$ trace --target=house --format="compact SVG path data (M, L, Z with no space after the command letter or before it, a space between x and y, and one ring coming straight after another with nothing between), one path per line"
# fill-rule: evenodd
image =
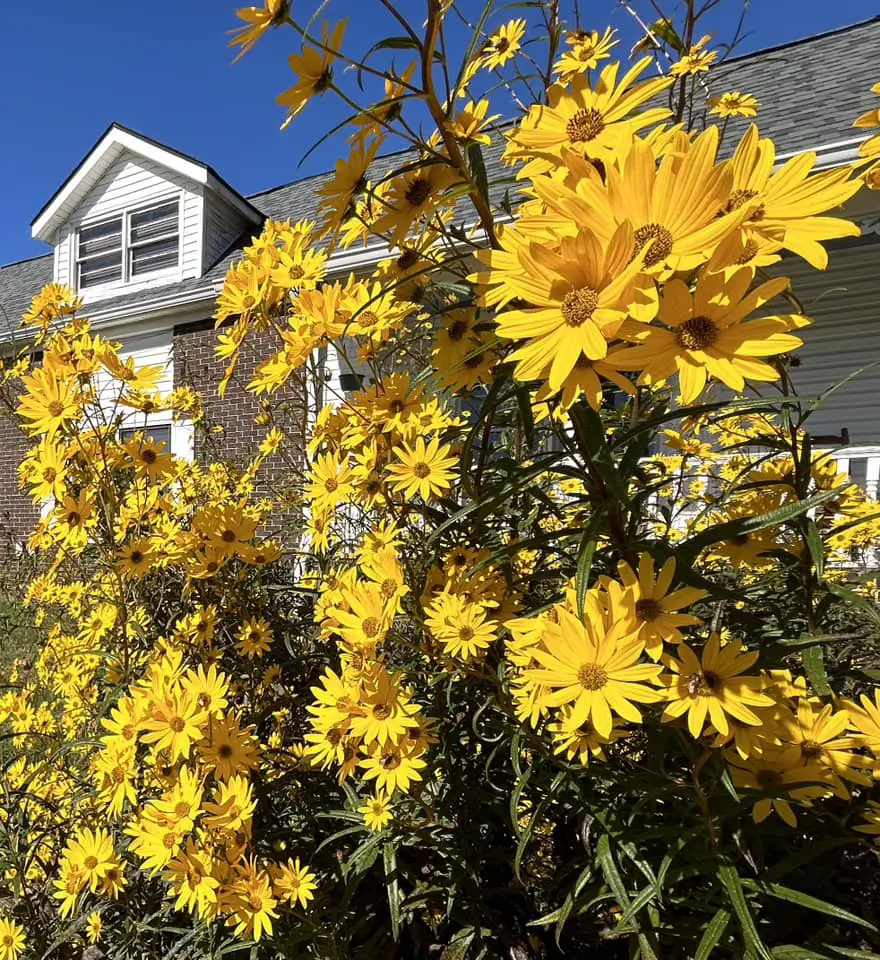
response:
M215 399L222 368L212 357L214 301L227 269L266 219L314 218L319 199L315 192L331 175L317 175L245 198L206 164L117 124L112 124L35 216L31 233L50 247L46 255L0 268L0 316L10 341L33 294L53 279L79 290L95 330L123 343L125 353L140 363L161 364L165 371L164 389L187 382L205 393L211 419L222 427L221 456L247 455L262 433L253 423L259 401L235 385L221 406ZM735 88L755 95L760 103L758 120L762 133L773 137L781 157L806 149L815 150L819 169L853 161L862 138L852 127L853 118L875 104L870 88L880 77L880 21L879 17L849 27L727 61L707 79L713 93ZM783 264L815 325L807 330L796 373L797 388L805 396L815 395L880 357L880 192L861 191L843 213L861 225L861 238L830 243L831 266L820 275L793 257ZM876 497L880 478L880 424L875 407L880 397L880 364L837 389L813 419L813 431L840 448L835 456ZM17 488L16 469L25 445L13 423L0 417L0 512L7 528L18 534L30 528L36 509ZM178 456L196 455L192 430L152 413L146 426ZM331 270L340 274L369 267L388 253L379 243L334 254ZM488 177L498 185L504 178L497 145L487 153ZM402 162L399 156L379 159L372 180ZM735 142L746 124L735 119L728 124L726 143ZM330 355L327 369L339 368Z

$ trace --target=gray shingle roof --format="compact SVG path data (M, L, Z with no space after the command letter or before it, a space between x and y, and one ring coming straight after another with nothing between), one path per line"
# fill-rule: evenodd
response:
M880 20L880 16L838 30L728 60L709 74L708 85L712 96L734 89L756 96L760 104L756 120L763 136L774 138L778 153L788 153L856 138L866 133L851 126L858 115L877 105L877 96L871 93L871 86L880 79ZM725 136L736 140L745 130L749 121L731 120Z
M712 95L735 89L755 95L761 104L757 118L762 135L774 138L779 154L852 139L859 133L851 127L856 116L877 104L869 89L878 80L877 53L880 48L880 16L848 27L728 60L709 74L708 86ZM32 295L52 279L52 254L0 267L0 334L16 326ZM332 178L332 173L323 173L252 195L247 199L260 211L272 219L315 219L320 199L316 191ZM181 281L175 288L182 296L220 282L248 239L243 237L200 278ZM509 185L509 174L500 166L500 144L485 149L485 160L493 199L500 200ZM374 183L405 160L405 154L398 153L377 158L369 174ZM135 306L153 292L127 294L101 302L101 309ZM727 142L735 141L747 127L747 121L730 120L727 130Z

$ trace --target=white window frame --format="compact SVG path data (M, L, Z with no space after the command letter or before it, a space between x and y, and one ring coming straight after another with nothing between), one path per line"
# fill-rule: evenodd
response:
M113 288L121 284L137 284L157 278L175 276L181 274L183 259L183 194L181 190L172 194L110 214L102 215L93 219L86 219L77 225L73 238L73 260L77 290L92 292ZM176 265L133 275L132 270L132 249L175 236L171 232L147 241L131 242L131 220L133 216L165 205L177 201L177 226L178 248ZM80 258L79 253L80 232L82 230L121 219L121 270L119 278L103 283L90 285L83 288L80 281L82 263L91 258Z

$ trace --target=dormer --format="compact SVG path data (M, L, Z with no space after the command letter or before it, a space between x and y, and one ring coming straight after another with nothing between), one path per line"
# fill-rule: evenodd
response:
M87 303L202 276L242 235L258 230L264 218L261 213L217 175L209 166L119 125L112 125L38 214L32 224L32 235L54 248L54 281L69 285L82 294Z

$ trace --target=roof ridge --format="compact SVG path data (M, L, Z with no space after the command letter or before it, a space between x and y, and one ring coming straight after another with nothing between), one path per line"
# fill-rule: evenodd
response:
M813 34L768 47L761 48L753 51L728 58L719 63L718 67L723 67L729 64L747 59L757 58L757 57L822 39L872 24L880 21L880 15L877 15L846 25L828 30L821 33Z
M0 270L26 263L42 259L53 258L54 254L52 251L47 253L24 258L4 264L0 264Z

